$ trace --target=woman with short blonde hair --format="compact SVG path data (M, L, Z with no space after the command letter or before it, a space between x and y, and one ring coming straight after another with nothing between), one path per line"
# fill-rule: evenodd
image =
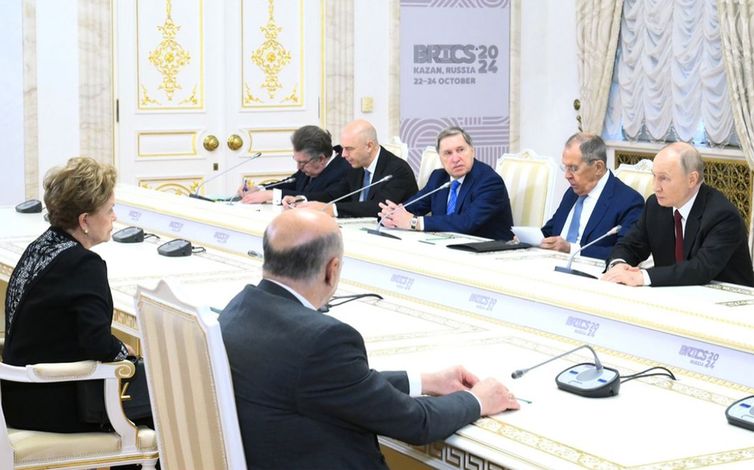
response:
M105 362L123 360L134 352L111 333L113 303L105 261L90 248L109 240L116 216L114 211L116 172L112 165L102 164L91 158L77 157L69 160L65 166L52 169L44 179L44 198L51 226L26 248L10 278L6 295L5 309L6 315L3 363L19 366L32 364L96 360ZM102 381L33 384L2 381L2 404L7 424L14 428L55 432L77 432L103 430L108 426L104 405ZM150 417L149 401L142 398L125 403L124 410L131 419ZM143 382L143 377L134 375L133 381Z

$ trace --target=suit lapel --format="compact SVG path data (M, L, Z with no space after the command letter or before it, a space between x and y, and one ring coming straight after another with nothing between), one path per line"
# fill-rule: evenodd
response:
M384 153L381 146L377 157L378 159L374 174L373 173L371 180L371 184L377 181L385 176L386 171L385 167L387 166L388 160L387 156ZM371 200L375 198L376 192L372 190L375 188L370 188L367 196L366 200ZM362 180L363 178L363 171L362 173Z
M432 213L438 215L445 215L447 211L447 203L449 195L449 187L438 192L431 196L436 202L437 211L433 208ZM443 171L442 176L438 180L437 184L432 188L434 189L446 183L450 178L447 172Z
M684 259L688 259L691 249L695 242L700 227L702 215L703 215L706 202L707 191L704 185L700 188L691 210L687 219L684 234Z
M590 239L591 232L598 226L606 214L614 195L615 185L613 178L615 178L611 173L594 208L588 221L581 239L582 244L586 241Z
M455 213L460 213L465 201L470 193L474 182L474 176L476 172L476 167L478 163L475 161L470 172L465 176L463 183L460 187L456 202L456 208Z

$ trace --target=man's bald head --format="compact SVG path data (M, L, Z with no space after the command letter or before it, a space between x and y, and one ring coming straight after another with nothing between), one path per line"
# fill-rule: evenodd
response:
M381 149L377 138L376 130L372 124L362 119L358 119L347 124L341 131L341 143L343 150L342 156L349 162L353 168L368 168Z
M349 123L343 128L342 133L351 135L358 138L363 142L370 140L374 141L375 144L378 144L377 133L373 125L367 121L362 119L358 119Z
M662 159L675 160L679 162L685 174L687 175L694 171L699 172L699 180L702 181L703 179L704 164L700 153L696 148L689 144L684 142L675 142L663 147L656 157L656 160L659 156Z
M324 269L327 263L334 257L341 258L343 253L342 239L339 227L333 218L320 211L297 209L283 212L272 221L265 230L263 240L264 260L263 269L265 276L302 281L314 280Z

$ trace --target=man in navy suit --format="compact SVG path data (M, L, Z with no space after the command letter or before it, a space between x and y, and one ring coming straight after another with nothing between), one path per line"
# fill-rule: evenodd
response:
M655 194L650 196L639 220L624 238L620 240L611 253L607 271L602 279L631 286L657 286L702 285L714 280L754 287L754 276L747 240L746 228L738 210L717 190L703 183L704 165L700 154L693 146L678 141L665 147L655 156L653 169ZM636 266L651 254L655 265L645 270Z
M406 161L391 153L379 144L374 126L365 120L355 120L345 126L341 133L341 143L344 157L352 167L338 185L332 185L325 190L311 195L310 199L318 202L309 202L297 205L297 207L306 207L317 210L323 210L336 217L376 217L380 210L378 203L387 199L402 202L417 191L416 179L410 167ZM368 185L382 180L389 175L390 179L354 194L342 201L334 204L324 204Z
M242 203L266 203L273 202L281 205L283 196L294 195L301 195L309 198L313 193L324 190L328 187L337 183L344 177L349 167L348 163L338 155L333 153L332 139L329 132L313 125L308 125L297 129L291 137L293 148L293 159L296 163L298 170L290 177L293 181L287 183L267 185L268 187L275 186L272 190L254 187L247 191L242 191Z
M380 215L382 223L385 227L429 231L442 231L464 233L499 240L510 240L513 236L510 229L512 225L512 214L508 194L502 178L488 165L475 159L471 137L462 129L457 127L451 127L439 132L436 147L444 168L432 172L424 188L408 200L405 204L418 200L407 209L393 201L389 200L379 206L383 209ZM422 196L440 187L450 181L450 186L420 200Z
M568 253L572 253L608 232L612 228L620 224L621 228L617 234L605 238L582 251L581 255L605 260L616 242L624 236L639 217L644 205L644 199L639 193L625 184L607 169L606 145L599 136L585 133L576 133L567 140L562 156L562 162L565 172L565 177L570 186L564 195L558 208L552 217L541 229L545 238L540 247Z
M491 378L480 380L461 366L427 374L408 374L404 371L380 372L370 369L362 336L352 327L316 310L330 299L339 282L343 252L342 238L335 220L323 212L302 209L282 212L265 230L263 241L264 258L263 279L258 286L247 285L218 316L230 365L244 450L249 468L332 469L387 469L376 439L377 433L419 445L443 439L481 416L519 408L516 399L501 383ZM434 395L417 397L413 394Z

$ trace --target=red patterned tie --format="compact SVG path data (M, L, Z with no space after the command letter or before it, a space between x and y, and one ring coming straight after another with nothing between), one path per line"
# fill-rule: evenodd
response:
M682 221L682 217L679 211L675 210L674 214L675 228L675 259L676 263L681 263L684 259L683 232Z

